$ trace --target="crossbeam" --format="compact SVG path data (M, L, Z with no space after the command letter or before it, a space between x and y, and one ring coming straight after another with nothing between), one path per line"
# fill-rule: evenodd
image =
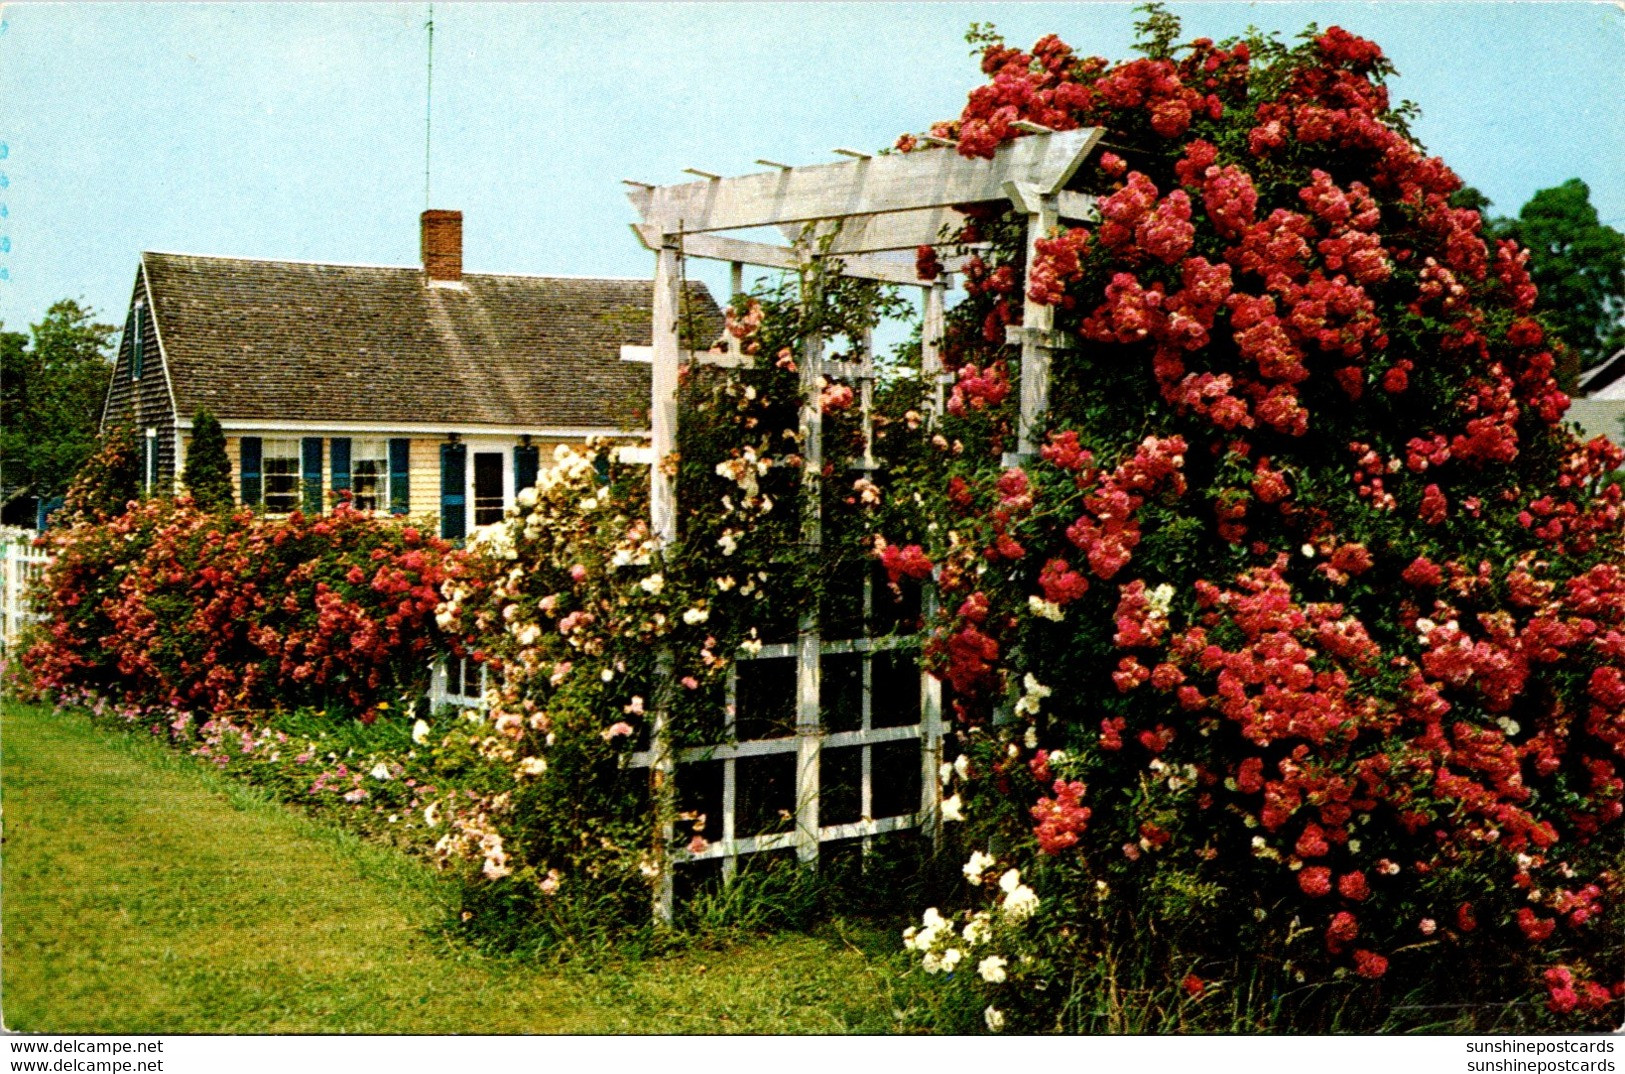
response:
M831 255L903 250L912 251L922 245L936 245L961 230L967 220L962 213L946 206L840 218L818 226L818 235L824 242L820 249ZM1094 222L1100 219L1095 198L1085 193L1063 190L1051 195L1040 194L1029 184L1018 184L1017 190L1030 190L1035 197L1053 197L1059 220L1078 222ZM780 224L780 231L792 242L799 240L804 224ZM1006 195L1013 189L1006 186ZM979 243L969 248L981 248Z
M666 242L680 247L682 253L687 256L794 271L800 267L802 255L794 248L710 234L685 234L679 236L667 235ZM901 285L921 286L913 265L872 255L842 255L843 275ZM648 249L659 250L662 238L656 229L648 225L633 225L633 231ZM946 270L953 272L955 265L943 264Z
M754 356L724 352L701 351L684 349L678 352L679 364L696 364L730 368L751 368L755 366ZM622 361L648 364L654 362L655 348L651 346L621 345L620 356Z
M875 214L843 217L818 226L818 238L827 240L827 246L820 246L827 253L833 255L899 250L912 251L922 245L934 245L963 228L966 220L963 214L949 207L933 207ZM801 223L780 224L780 231L791 241L798 240L805 225Z
M1101 136L1099 127L1078 130L1026 136L1000 146L992 160L966 158L951 150L938 148L647 189L635 186L626 192L645 222L668 234L730 230L1006 199L1005 184L1013 181L1034 186L1040 193L1055 194L1070 180Z

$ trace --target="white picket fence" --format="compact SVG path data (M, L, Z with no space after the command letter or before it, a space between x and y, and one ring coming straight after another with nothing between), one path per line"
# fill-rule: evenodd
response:
M32 586L52 558L44 552L33 548L30 534L26 537L0 539L0 655L9 656L24 626L43 618L32 611L29 594Z

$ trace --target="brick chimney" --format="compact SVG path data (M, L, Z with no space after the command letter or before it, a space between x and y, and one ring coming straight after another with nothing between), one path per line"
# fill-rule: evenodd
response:
M421 214L421 253L423 268L429 283L459 283L462 278L462 212L457 210L441 210L429 209Z

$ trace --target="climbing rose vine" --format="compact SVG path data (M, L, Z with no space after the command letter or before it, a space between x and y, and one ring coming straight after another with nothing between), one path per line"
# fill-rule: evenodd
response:
M1083 174L1100 219L1041 237L1027 265L1022 217L972 206L965 231L919 256L923 276L963 253L966 300L950 312L946 362L956 377L933 459L915 471L939 525L889 534L882 561L893 578L934 576L942 599L926 648L949 689L963 760L943 773L959 813L972 894L1012 867L1042 902L1038 914L971 916L962 933L938 913L908 940L937 969L963 958L997 970L959 978L984 994L988 1027L1054 1027L1070 980L1127 943L1193 998L1251 964L1290 982L1348 978L1395 995L1454 986L1468 1005L1519 996L1569 1025L1621 1022L1621 819L1625 772L1625 579L1617 447L1574 437L1521 249L1483 238L1480 215L1451 202L1462 181L1412 140L1383 83L1393 70L1377 45L1334 27L1290 46L1266 37L1175 45L1172 20L1154 11L1140 58L1118 63L1079 56L1053 35L1026 51L984 39L983 74L960 117L930 128L968 157L990 157L1027 123L1103 131ZM1012 462L1019 355L1003 341L1027 299L1048 307L1077 346L1056 353L1040 452ZM940 153L905 135L900 150Z

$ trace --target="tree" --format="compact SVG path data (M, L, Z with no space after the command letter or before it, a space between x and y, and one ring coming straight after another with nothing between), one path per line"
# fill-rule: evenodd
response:
M231 467L226 451L225 439L218 420L208 411L200 411L193 420L192 435L183 472L183 481L199 508L209 511L230 509L234 502L231 481Z
M1625 234L1600 222L1586 183L1574 177L1559 186L1538 191L1513 219L1498 220L1493 226L1498 235L1515 240L1530 251L1528 270L1539 291L1538 306L1557 336L1577 354L1576 372L1602 362L1625 341Z
M112 345L117 326L95 322L95 312L70 299L53 304L42 321L32 326L32 337L16 332L0 332L0 482L0 506L30 496L41 498L61 493L93 449L112 368Z

